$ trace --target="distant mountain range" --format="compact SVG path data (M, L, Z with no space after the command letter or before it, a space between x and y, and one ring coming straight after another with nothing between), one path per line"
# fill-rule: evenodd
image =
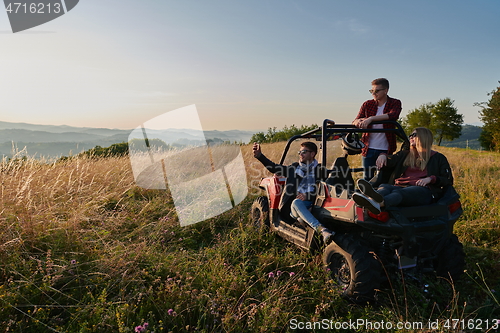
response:
M0 121L0 157L11 157L15 151L22 151L21 156L28 155L37 158L43 157L52 158L74 155L97 146L106 147L116 143L127 142L133 130L80 127L29 124L25 123L13 123ZM198 145L204 143L203 138L216 143L225 142L239 142L248 143L255 131L230 130L226 131L203 131L188 129L148 130L147 131L148 138L158 138L168 144L173 146ZM481 132L481 127L473 125L464 125L461 137L452 141L443 141L442 146L476 149L481 149L478 139Z
M451 147L466 148L480 150L481 146L478 139L482 131L481 127L473 125L467 125L463 125L462 130L462 135L458 138L452 141L448 141L442 140L441 146Z
M14 152L22 151L21 155L52 158L74 155L97 146L106 147L116 143L127 142L132 130L80 127L29 124L25 123L13 123L0 121L0 157L11 157ZM147 130L148 136L152 138L159 138L170 145L179 146L203 143L203 134L205 139L214 142L240 142L247 143L255 132L251 131L230 130L226 131L199 131L188 129L169 129L164 131L152 130Z

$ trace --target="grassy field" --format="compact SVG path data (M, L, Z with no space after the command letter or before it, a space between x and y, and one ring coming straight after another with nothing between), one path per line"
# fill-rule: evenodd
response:
M249 225L249 208L257 193L256 185L260 177L268 175L251 156L251 146L242 146L248 173L249 196L236 208L210 220L181 228L169 192L164 190L144 190L135 185L128 158L77 158L50 164L40 163L34 160L1 163L0 268L0 329L6 332L283 332L305 327L303 331L313 331L314 327L304 326L306 322L317 322L316 330L358 320L373 325L373 332L387 332L387 324L403 323L402 332L420 332L418 322L436 328L433 332L490 331L500 316L500 200L500 154L436 147L448 157L454 172L456 188L461 195L464 214L455 226L456 233L465 246L467 269L462 280L452 285L431 277L423 283L410 281L401 275L392 277L390 284L381 289L378 305L356 306L339 297L339 287L330 281L321 261L321 254L306 253L273 235L259 232ZM284 143L263 145L263 152L274 160L278 160ZM342 331L356 331L352 327Z

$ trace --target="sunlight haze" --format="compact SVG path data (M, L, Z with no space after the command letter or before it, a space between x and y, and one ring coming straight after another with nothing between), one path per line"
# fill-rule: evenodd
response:
M22 32L12 33L6 11L0 13L0 37L2 48L0 67L2 73L0 107L2 121L41 124L132 129L164 113L195 104L205 130L260 130L275 126L319 124L325 117L340 122L352 122L363 102L371 97L368 91L372 79L387 77L391 85L389 96L400 99L403 104L402 116L420 105L448 97L452 99L467 124L478 124L478 109L473 103L489 100L487 94L499 85L498 41L500 2L481 0L476 2L436 1L405 2L397 1L271 1L161 1L110 0L106 2L83 0L67 14L45 24Z

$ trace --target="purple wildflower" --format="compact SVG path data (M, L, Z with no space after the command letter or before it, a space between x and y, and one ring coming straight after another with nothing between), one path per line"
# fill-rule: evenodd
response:
M74 259L72 261L71 259L71 264L74 265L78 262Z
M295 274L295 272L289 272L290 277L293 277Z
M270 278L274 278L274 273L273 272L269 272L268 277Z
M144 332L148 329L146 328L150 325L146 322L144 322L143 325L136 326L134 330L134 332L139 333Z
M172 309L170 309L167 311L168 315L172 316L176 316L178 314Z

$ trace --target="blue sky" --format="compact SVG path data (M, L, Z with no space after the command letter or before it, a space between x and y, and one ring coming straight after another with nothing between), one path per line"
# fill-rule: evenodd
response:
M24 32L12 34L6 12L0 12L0 57L1 121L59 125L118 128L133 128L163 113L196 103L204 129L236 129L249 130L317 123L326 117L339 122L351 122L363 101L371 98L369 92L371 79L387 77L391 84L389 95L403 101L403 115L422 104L450 97L467 123L478 123L478 109L473 103L488 100L487 94L499 85L500 75L500 19L500 4L499 0L457 1L304 1L228 1L177 1L81 0L73 10L59 18Z

